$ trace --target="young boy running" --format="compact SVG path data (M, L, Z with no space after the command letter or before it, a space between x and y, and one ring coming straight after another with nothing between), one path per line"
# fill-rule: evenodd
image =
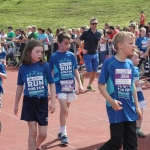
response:
M126 150L137 150L136 124L136 120L138 119L137 113L141 118L142 116L138 103L137 96L137 95L134 83L134 67L131 61L132 60L127 59L128 54L129 55L133 55L135 47L135 37L132 33L126 32L121 32L116 34L113 41L114 43L114 47L117 52L117 54L108 59L106 59L103 65L101 73L99 79L98 84L99 82L99 89L104 97L107 101L106 104L107 112L110 124L110 131L111 137L109 141L107 142L100 148L97 150L119 150L121 147L123 141L123 149Z
M79 92L82 92L83 90L82 83L81 85L80 77L78 72L76 60L74 54L68 51L68 50L70 46L71 39L70 35L65 32L60 32L57 37L59 49L52 55L50 59L50 63L49 63L52 70L54 70L54 79L56 87L56 91L60 105L60 128L58 134L58 138L61 139L61 143L66 145L67 143L68 145L68 140L66 128L66 120L68 115L68 111L70 104L73 100L77 99L75 91L75 82L74 77L75 77L79 85Z
M140 72L138 67L137 66L139 63L139 58L137 53L135 51L134 54L130 56L128 56L129 60L130 58L133 63L134 67L134 81L136 88L138 99L139 106L141 110L141 111L143 115L143 109L145 108L146 104L146 103L142 90L142 85L146 85L146 86L148 85L148 81L146 80L144 81L140 80ZM141 138L144 138L145 136L145 134L141 131L141 127L142 121L143 118L142 118L138 120L137 119L136 126L137 124L136 130L137 136Z

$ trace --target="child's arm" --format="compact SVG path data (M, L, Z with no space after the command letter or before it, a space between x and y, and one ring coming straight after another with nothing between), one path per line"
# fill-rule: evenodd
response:
M74 70L75 77L78 83L79 87L79 92L82 93L83 92L83 88L80 78L79 73L77 69Z
M138 102L137 94L135 85L134 83L134 87L133 96L136 109L136 111L139 117L141 118L142 116L141 110L140 110Z
M110 104L115 111L118 111L122 109L121 105L123 104L120 102L120 101L112 99L108 93L106 89L105 84L103 84L99 83L98 86L99 89L101 93L104 97Z
M150 43L146 51L142 56L144 59L147 55L148 57L148 53L150 52Z
M16 91L15 105L14 110L14 114L17 115L18 115L19 111L18 113L18 107L21 96L23 89L23 85L18 85Z
M3 79L6 79L7 78L6 74L2 73L0 73L0 77Z
M49 109L50 113L54 113L55 111L55 97L56 95L55 84L53 83L54 84L50 84L50 88L51 98L51 104L49 101Z

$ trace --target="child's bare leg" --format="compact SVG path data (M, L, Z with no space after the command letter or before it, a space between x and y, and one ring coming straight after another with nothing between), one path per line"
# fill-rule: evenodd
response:
M28 144L29 150L35 150L36 148L36 144L37 130L37 122L33 121L27 122L28 124L29 131Z
M46 138L47 134L47 126L38 126L39 131L39 135L38 135L36 144L36 148L40 148L40 147L42 143Z
M140 118L140 119L136 121L136 126L139 128L141 128L142 121L143 119L142 118L144 117ZM142 114L143 116L143 109L141 109Z
M66 128L66 121L68 114L68 109L70 105L70 103L67 103L66 100L62 99L59 99L60 107L60 127L61 125L59 133L60 132L62 132L62 136L65 135L67 135Z
M145 134L140 130L142 122L143 118L142 120L143 117L141 118L140 119L136 121L136 132L138 137L143 138L145 137ZM143 109L141 109L142 114L143 116Z

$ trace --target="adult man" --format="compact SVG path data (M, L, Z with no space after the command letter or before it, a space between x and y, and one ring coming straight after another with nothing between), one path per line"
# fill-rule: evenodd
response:
M6 40L7 43L8 41L8 43L13 40L13 39L15 35L13 31L13 29L10 25L10 27L8 27L8 32Z
M37 26L33 25L31 30L32 32L28 37L29 41L31 39L37 40L38 38L38 30L37 32L36 27Z
M140 14L141 14L140 19L140 23L139 28L143 27L145 23L145 15L143 11L141 11Z
M115 30L114 26L110 26L108 27L108 31L109 35L108 33L109 37L109 42L112 42L112 40L115 34L116 34L120 31L116 29Z
M81 81L83 84L84 77L89 76L90 76L89 82L87 88L87 90L95 91L92 86L92 84L96 75L96 74L98 67L98 57L97 50L100 43L101 34L97 29L98 20L96 18L92 18L90 21L90 29L83 32L79 39L79 45L82 49L83 54L83 58L86 66L87 72L85 72L79 77L81 77ZM83 41L84 39L84 47L82 47L81 41Z

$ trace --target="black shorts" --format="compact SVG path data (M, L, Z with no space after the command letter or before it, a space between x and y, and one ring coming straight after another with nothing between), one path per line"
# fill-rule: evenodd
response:
M41 126L47 126L48 124L48 99L46 96L45 98L31 97L24 96L23 101L22 112L21 116L21 120L30 121L35 121Z

